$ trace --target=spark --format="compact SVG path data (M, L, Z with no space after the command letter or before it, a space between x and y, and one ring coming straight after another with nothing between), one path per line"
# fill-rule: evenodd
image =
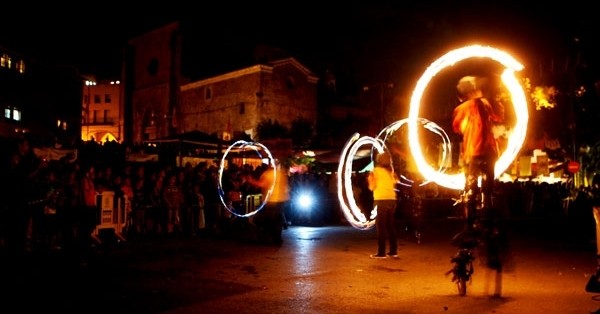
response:
M542 108L551 109L555 107L554 98L558 93L557 89L553 87L536 86L530 96L535 104L536 110L541 110Z

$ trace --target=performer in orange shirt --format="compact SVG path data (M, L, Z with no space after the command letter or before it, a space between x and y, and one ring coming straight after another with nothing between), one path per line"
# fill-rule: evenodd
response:
M494 209L491 198L493 192L495 177L495 164L499 156L499 148L493 132L494 125L503 121L503 108L499 103L495 107L485 98L476 78L472 76L463 77L458 83L457 90L462 103L455 108L453 114L453 130L463 136L462 155L465 166L465 174L466 178L465 189L468 203L466 207L467 231L475 231L482 244L482 258L485 262L488 269L495 269L495 280L494 297L500 297L502 289L502 278L503 266L509 256L505 233L501 224L499 212ZM477 191L478 177L482 177L481 187L483 207L478 208L474 197L468 195L470 191ZM475 210L482 209L479 213L482 219L477 220ZM492 274L488 272L486 278Z
M462 103L455 108L453 114L453 130L463 136L462 147L462 156L465 166L466 184L465 189L468 190L477 186L477 177L483 176L483 184L482 188L484 196L484 201L489 205L495 177L494 168L499 155L498 143L494 137L493 128L494 123L499 123L503 121L503 107L499 104L494 107L490 103L483 95L482 91L477 85L477 78L473 76L467 76L458 81L457 90Z

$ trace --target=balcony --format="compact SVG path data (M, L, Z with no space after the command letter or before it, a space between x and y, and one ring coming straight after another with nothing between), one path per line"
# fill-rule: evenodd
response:
M106 119L104 120L98 121L82 122L82 126L114 126L116 122L115 119Z

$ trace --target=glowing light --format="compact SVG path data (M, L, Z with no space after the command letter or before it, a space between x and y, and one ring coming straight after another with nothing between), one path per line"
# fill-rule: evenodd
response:
M337 175L338 199L339 199L341 208L348 222L354 227L361 230L367 230L374 227L377 214L377 210L376 206L370 211L368 219L365 215L363 210L357 205L352 188L352 164L354 157L362 146L369 145L379 153L384 152L386 139L402 126L407 123L408 119L404 119L395 122L389 125L381 131L376 138L365 136L355 133L347 142L340 157ZM446 133L436 124L420 117L419 121L424 128L435 133L441 137L443 141L443 164L446 163L447 158L451 158L450 145L450 140ZM406 185L412 185L413 181L401 175L401 179L398 183ZM428 184L426 181L420 185ZM441 166L438 171L443 171Z
M536 107L536 110L540 110L543 108L550 109L555 108L554 99L558 93L557 89L553 87L548 87L536 86L534 90L530 95Z
M444 172L443 166L451 159L451 143L448 135L440 126L424 118L418 118L418 122L426 129L441 137L443 142L442 147L442 161L437 171L441 173ZM399 120L389 125L378 134L377 139L380 139L384 143L388 140L386 139L409 121L406 117L405 119ZM411 186L415 183L401 174L399 183L405 186ZM431 181L426 180L419 185L421 186L425 185L431 182Z
M236 149L243 151L248 148L253 150L261 158L268 158L270 166L275 169L275 162L273 157L267 147L259 143L239 140L229 146L222 156L219 168L218 177L218 188L220 200L226 209L232 214L239 217L249 217L255 214L262 209L270 197L274 188L274 183L272 184L267 193L263 198L263 202L252 211L242 214L236 212L236 209L231 206L226 202L224 197L225 195L222 185L222 180L226 158L232 149ZM274 171L274 182L276 181L277 171ZM264 157L261 153L262 150L268 157Z
M295 201L299 208L306 210L311 209L314 203L314 199L313 195L307 192L301 192L297 197L296 195Z
M356 229L365 230L372 229L375 225L375 219L377 212L376 206L371 210L369 218L366 217L361 209L357 204L352 191L352 162L359 148L365 145L372 145L379 153L384 151L384 143L379 139L366 136L361 137L359 133L355 133L346 143L341 154L337 174L337 189L340 206L348 222Z
M464 174L445 174L434 170L425 160L419 143L417 130L420 104L424 91L433 77L443 69L468 58L479 57L489 58L500 63L506 67L501 77L503 82L511 94L511 98L516 116L516 122L508 141L507 147L500 157L495 166L495 176L497 177L506 170L519 151L525 138L528 118L527 103L523 89L514 75L515 71L523 70L523 66L511 56L505 52L494 48L477 45L473 45L450 51L432 63L426 70L418 81L412 95L411 100L408 120L409 134L409 141L412 155L419 171L427 180L431 180L443 186L454 189L463 189L465 181Z

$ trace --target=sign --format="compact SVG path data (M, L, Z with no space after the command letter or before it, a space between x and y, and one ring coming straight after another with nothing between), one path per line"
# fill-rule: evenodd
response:
M573 174L579 171L580 167L580 166L579 162L575 161L570 161L567 166L567 170L571 173L573 173Z

